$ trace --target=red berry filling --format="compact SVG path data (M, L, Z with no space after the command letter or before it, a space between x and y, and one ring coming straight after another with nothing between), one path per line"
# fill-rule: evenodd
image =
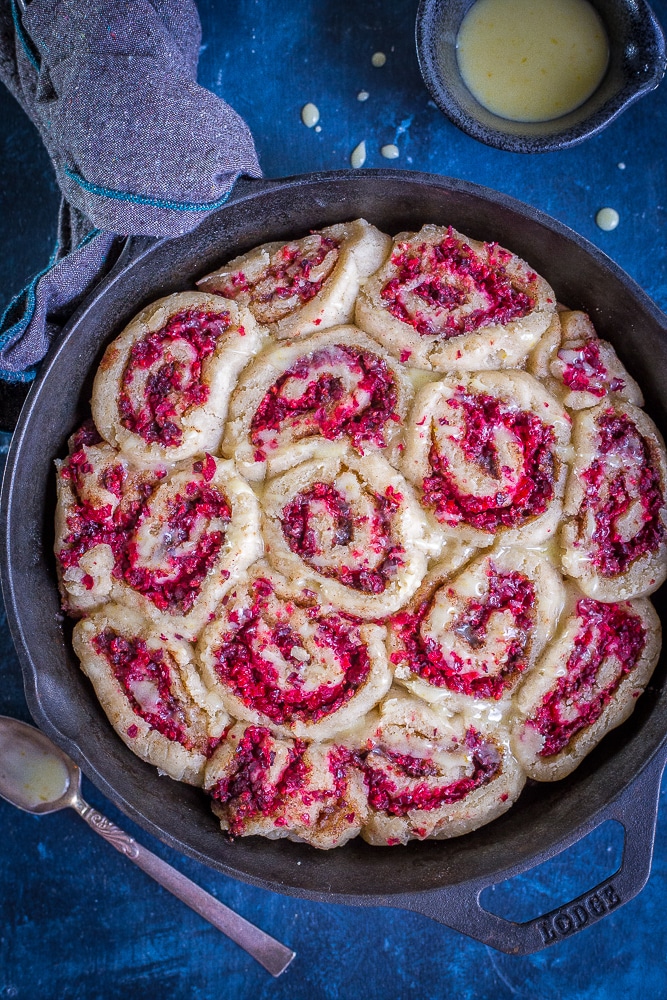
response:
M197 481L190 481L184 491L185 495L178 494L167 503L167 519L161 527L160 538L165 550L158 569L142 565L143 558L135 537L127 544L122 576L132 588L149 598L159 610L178 608L186 614L194 604L202 583L210 571L224 543L225 529L209 530L210 521L217 520L227 526L231 518L231 509L225 496L216 488ZM143 521L152 517L150 503L144 508L137 522L135 531L140 529Z
M151 729L156 730L169 740L180 744L187 750L211 753L216 743L206 743L205 750L201 749L189 731L183 708L171 692L170 656L162 649L150 649L142 638L127 638L108 628L93 638L93 646L98 654L104 656L111 667L115 677L123 689L134 713L143 719Z
M343 678L337 682L322 684L315 688L306 688L309 657L299 636L286 623L277 623L267 629L261 627L262 614L267 605L265 588L256 587L253 605L238 616L241 620L222 637L222 642L215 650L216 670L220 678L245 705L260 712L279 725L297 720L314 722L335 712L350 700L365 682L370 671L370 662L366 648L360 640L353 624L335 614L324 615L318 619L313 641L322 652L323 659L333 658ZM276 647L291 669L284 686L270 654Z
M560 350L557 356L564 366L562 376L564 384L574 391L586 391L599 398L603 397L608 391L621 391L626 385L622 378L609 379L609 374L600 356L599 342L593 340L578 348Z
M484 663L482 669L472 660L453 650L444 653L434 638L422 635L421 625L430 610L430 602L424 601L415 613L401 612L393 620L403 649L390 655L392 663L397 664L407 661L410 670L437 687L446 687L455 692L476 697L500 699L526 666L526 652L534 623L533 612L535 593L532 582L517 572L499 572L492 563L488 571L488 590L483 599L470 601L463 612L450 624L449 629L475 653L485 645L488 623L494 613L510 612L518 633L506 644L504 663Z
M320 292L325 281L333 269L338 258L339 241L316 233L302 241L287 244L271 257L270 265L253 281L244 272L234 272L218 293L235 300L242 292L250 292L255 303L265 307L276 299L283 300L295 297L302 303L308 302ZM326 266L323 273L321 266L326 260ZM312 274L318 268L317 276Z
M660 474L653 457L649 444L630 419L609 409L597 421L600 454L582 474L585 488L581 522L585 523L589 511L593 512L595 527L591 539L593 546L592 561L603 575L612 577L625 572L635 560L648 553L656 553L665 539L665 527L661 515L664 503ZM639 503L641 525L632 537L624 538L620 528L620 518L635 507Z
M251 443L261 449L272 446L270 431L280 431L287 422L297 438L319 433L330 441L347 435L357 449L362 450L363 443L368 441L381 447L386 446L385 427L388 421L398 421L399 417L395 410L397 395L394 378L384 360L370 352L340 344L322 348L301 359L280 377L268 391L257 409L251 424ZM343 365L356 385L354 390L346 393L345 380L334 371ZM303 391L298 395L298 382L304 382Z
M461 492L450 469L447 457L438 453L435 443L431 446L429 460L432 472L424 479L422 500L425 505L434 509L439 519L450 524L465 523L483 531L494 532L501 528L513 527L543 513L554 496L555 465L552 450L555 441L553 429L530 412L507 407L494 397L487 395L470 395L462 393L446 401L449 407L462 410L463 418L459 446L467 463L475 465L485 474L497 480L497 491L487 496ZM502 427L511 434L515 445L522 457L522 471L515 479L511 470L500 465L494 431ZM440 422L446 426L449 422L444 416Z
M466 244L458 241L450 228L449 235L436 246L425 243L415 246L400 242L390 259L398 273L382 289L381 296L388 311L397 319L410 325L422 336L439 336L446 339L475 331L481 327L493 324L505 325L512 320L527 315L534 306L534 300L525 292L514 286L505 266L505 258L512 256L491 245L487 245L488 256L485 260ZM465 307L473 295L481 296L485 304L466 312Z
M559 753L568 746L575 735L595 722L609 703L623 680L636 666L646 643L646 631L640 618L617 604L606 604L590 599L580 599L576 607L581 624L566 664L566 673L546 695L537 710L526 722L545 738L539 754L544 758ZM601 684L599 679L603 669L607 683ZM608 681L610 664L613 669L613 679Z
M245 731L236 749L231 775L220 780L210 792L211 797L230 808L229 831L232 836L241 835L246 822L256 816L271 816L285 800L291 797L304 786L308 773L308 769L303 759L307 744L297 739L288 754L288 762L275 785L266 780L266 776L275 759L274 742L268 729L257 726L249 726ZM275 825L281 825L279 817Z
M361 527L362 517L357 518L345 498L332 483L317 482L299 494L282 509L281 520L283 532L290 549L323 575L336 578L345 585L365 593L381 594L403 563L404 548L391 544L391 525L392 517L402 496L389 487L384 496L372 492L373 512L371 524L363 527L370 532L370 544L376 565L370 566L367 559L371 553L355 549L350 552L351 556L361 561L361 566L342 565L334 567L319 564L316 557L322 554L321 525L322 520L330 527L331 546L348 548L354 541L357 527Z
M409 756L378 748L367 755L363 767L369 802L374 809L393 816L405 816L410 810L431 810L459 802L472 792L486 784L498 775L501 769L501 760L495 746L489 741L484 741L475 729L471 728L466 731L465 744L472 758L473 770L472 774L441 786L419 781L422 777L438 777L438 766L431 760ZM383 769L374 768L373 764L377 759L377 755L384 759L385 765Z
M118 406L122 427L139 435L148 443L156 442L164 446L179 446L182 440L181 419L190 408L202 406L209 397L209 386L203 380L203 363L214 354L220 339L229 328L230 319L227 313L207 313L194 309L173 315L162 328L147 335L133 345L122 377Z

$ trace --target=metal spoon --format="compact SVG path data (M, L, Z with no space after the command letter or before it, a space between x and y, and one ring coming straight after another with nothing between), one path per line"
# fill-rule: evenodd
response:
M233 911L141 845L85 802L80 794L81 772L75 763L38 729L13 718L0 715L0 796L24 811L44 815L71 806L98 833L155 880L239 945L274 976L279 976L294 958L295 953Z

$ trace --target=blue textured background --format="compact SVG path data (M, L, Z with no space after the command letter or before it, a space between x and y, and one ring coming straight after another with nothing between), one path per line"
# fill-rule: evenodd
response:
M0 802L0 997L65 998L84 1000L143 997L302 1000L316 998L382 1000L525 997L534 1000L570 998L667 997L667 790L663 793L652 876L640 896L584 932L533 957L504 956L417 915L382 909L365 910L293 900L237 883L171 851L131 824L86 781L83 789L90 802L208 890L298 951L296 961L276 982L240 950L171 897L98 838L71 812L36 819ZM413 40L417 0L341 0L336 4L259 0L199 1L204 31L199 81L225 98L245 117L254 133L264 173L271 177L349 166L350 151L363 139L368 147L367 167L391 166L450 174L496 188L541 208L593 241L636 279L663 309L667 309L667 83L638 103L598 137L564 152L527 157L486 148L456 130L433 106L419 76ZM49 258L55 236L58 195L48 159L32 126L6 91L0 89L0 237L0 309ZM610 823L543 868L488 893L487 905L512 918L528 918L576 895L618 867L623 844L618 826ZM18 665L3 617L0 621L0 713L28 719ZM595 226L595 212L606 204L619 210L619 229L605 234ZM309 100L319 106L321 132L304 128L299 109ZM394 141L400 149L399 160L384 161L379 148ZM385 67L373 68L370 57L378 50L387 54ZM655 0L656 14L667 25L667 0ZM355 99L359 90L370 92L365 104Z

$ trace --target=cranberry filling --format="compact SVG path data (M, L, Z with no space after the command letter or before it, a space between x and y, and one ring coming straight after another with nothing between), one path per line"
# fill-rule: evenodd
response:
M215 351L218 343L229 327L230 319L227 313L207 313L194 309L173 315L162 328L147 335L133 345L122 377L118 405L122 427L139 435L148 443L156 442L165 446L179 446L182 440L181 418L190 408L203 405L209 397L209 386L202 381L202 365Z
M108 628L93 638L93 646L98 654L104 656L111 667L115 677L123 689L134 713L142 718L148 725L169 740L180 744L187 750L199 750L189 732L183 708L171 692L170 686L171 682L169 660L162 649L149 650L145 641L140 638L127 638ZM145 698L137 697L141 685L149 690ZM206 746L206 754L212 753L215 743ZM141 702L149 702L149 708Z
M370 671L370 662L366 648L359 640L349 622L334 614L325 615L318 620L313 642L323 651L329 650L344 676L338 683L326 683L310 690L304 690L303 673L307 671L308 658L298 635L286 624L273 625L268 638L260 629L260 620L268 601L256 587L254 603L243 615L242 623L224 635L220 646L215 650L216 670L221 679L247 706L260 712L279 725L293 720L316 721L335 712L350 700L364 683ZM283 687L276 667L268 656L262 654L275 645L292 669L287 679L288 687Z
M278 431L287 420L299 437L317 433L332 441L347 434L360 451L365 440L384 448L386 444L384 430L387 422L400 420L396 411L397 393L394 378L384 360L369 352L339 344L323 348L300 360L281 376L267 392L254 415L251 425L251 442L257 447L266 447L266 431ZM343 380L326 367L345 365L352 375L358 391L368 395L369 399L359 400L354 391L345 398ZM304 391L298 396L293 395L295 381L304 381Z
M599 447L601 458L596 458L581 475L585 485L585 495L582 507L582 524L590 510L594 513L595 526L591 539L594 548L591 560L604 576L615 576L625 572L634 561L648 553L656 553L665 538L665 528L661 516L664 501L659 472L655 465L649 445L629 418L610 409L598 419ZM619 530L619 520L638 500L640 504L642 525L632 538L624 539ZM622 460L623 467L619 467L618 459ZM612 456L608 463L604 456Z
M552 450L554 442L554 430L530 412L506 407L497 398L487 395L461 394L446 401L451 408L463 410L463 427L459 446L467 463L476 465L486 474L498 480L498 490L487 497L461 492L449 470L449 459L439 453L434 442L430 448L429 459L432 473L423 480L423 504L434 509L439 519L451 523L463 522L483 531L494 532L501 528L513 527L543 513L554 496L555 465ZM500 467L494 432L499 426L509 431L523 458L522 471L514 483L510 477L510 470ZM446 418L441 418L441 423L447 423Z
M590 599L580 599L577 605L577 615L582 622L566 664L566 672L543 699L538 709L526 723L539 731L545 740L539 756L546 757L559 753L566 748L576 734L596 722L624 679L635 667L646 644L646 631L640 618L616 604L606 604ZM611 659L617 660L614 679L604 687L598 686L597 679L602 667L607 665Z
M448 236L437 245L424 243L416 247L400 243L390 260L398 272L382 289L381 294L387 309L395 318L412 326L422 336L440 336L446 339L468 333L490 324L506 324L512 320L526 315L534 306L534 300L525 292L515 288L504 264L505 253L490 245L488 261L483 260L471 248L457 240L450 227ZM462 309L473 294L481 295L487 304L466 313ZM411 294L423 301L429 312L424 312L417 303L409 300Z
M339 241L319 234L312 234L319 237L318 245L304 253L302 246L298 243L287 244L272 257L269 265L254 282L242 272L236 272L218 293L235 300L242 292L249 291L258 302L265 304L273 299L288 299L296 296L303 304L311 300L321 291L322 285L333 269L338 256ZM316 279L311 278L313 270L321 265L328 255L332 255L326 275L319 274ZM309 245L313 242L312 235L309 239Z
M125 558L119 572L132 588L149 598L160 611L177 607L186 614L194 604L202 583L210 571L223 545L225 538L225 530L206 530L205 525L216 519L228 524L231 518L231 509L226 498L219 490L204 483L192 481L186 485L185 496L178 494L169 501L167 519L163 527L169 542L164 558L165 567L154 570L141 565L141 555L136 541L128 541ZM137 530L145 518L152 516L148 505L138 520Z
M558 351L558 357L564 364L562 376L564 384L574 391L586 391L599 398L605 395L608 387L610 391L621 391L625 385L623 378L616 378L609 380L607 370L600 356L599 341L589 341L582 347L574 349L566 349Z
M273 739L268 729L258 726L248 726L239 742L234 758L232 775L219 781L209 794L222 804L230 806L229 832L233 837L242 834L245 822L258 815L269 816L287 799L304 786L308 770L303 758L307 747L305 741L295 740L293 748L289 750L287 765L275 785L266 781L266 775L274 761ZM275 825L281 825L279 817Z
M526 665L525 654L534 623L532 611L535 599L535 592L532 582L517 572L499 572L492 563L488 571L488 592L483 600L471 600L458 618L448 627L475 652L485 644L488 623L494 613L509 611L519 634L507 644L505 661L502 665L492 664L493 673L468 668L470 663L453 649L445 656L435 640L422 634L420 626L430 611L429 601L424 601L415 613L401 612L393 620L403 647L402 651L392 653L391 660L395 665L407 660L410 670L437 687L446 687L455 692L476 697L500 699Z
M425 776L437 777L438 770L433 761L399 754L378 748L367 755L363 767L369 802L374 809L395 816L405 816L410 810L431 810L460 801L473 791L495 778L501 770L501 761L494 747L483 740L476 730L471 728L466 731L465 742L472 759L473 771L471 775L438 787L425 783L419 783L408 788L400 788L398 782L403 783L403 779L418 779ZM394 780L385 770L373 768L372 763L377 753L390 762L389 769L398 780Z
M336 578L345 585L365 593L382 594L389 581L403 563L403 547L391 545L391 519L402 497L389 486L385 496L373 493L374 512L370 527L371 547L379 562L376 568L363 567L359 568L342 565L337 567L321 566L314 560L322 551L321 541L311 521L324 512L332 527L333 546L349 546L353 541L358 521L346 500L333 484L317 482L299 494L282 509L281 520L283 532L290 549L324 576Z

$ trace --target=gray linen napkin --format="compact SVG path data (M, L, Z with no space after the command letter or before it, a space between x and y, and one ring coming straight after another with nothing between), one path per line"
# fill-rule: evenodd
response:
M261 176L252 137L244 121L226 103L195 83L202 27L193 0L31 0L0 0L0 77L34 121L52 159L63 197L57 246L49 266L15 298L0 321L0 377L9 381L28 381L35 377L36 367L65 321L93 286L114 265L127 235L177 236L195 227L208 213L223 205L238 175Z

